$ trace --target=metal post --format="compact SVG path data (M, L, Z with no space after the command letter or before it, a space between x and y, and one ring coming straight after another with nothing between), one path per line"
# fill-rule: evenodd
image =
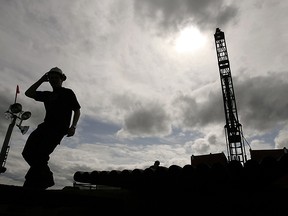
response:
M14 127L16 123L17 116L15 115L13 115L12 122L10 124L6 133L5 140L4 140L0 155L0 162L1 166L0 169L0 173L4 173L6 170L5 165L8 154L9 148L9 143L12 132Z

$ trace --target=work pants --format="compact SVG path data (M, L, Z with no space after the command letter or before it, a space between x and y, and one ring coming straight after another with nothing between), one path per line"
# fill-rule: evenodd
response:
M49 128L42 125L39 125L30 135L27 140L23 150L22 155L26 162L29 164L30 168L25 176L25 180L24 187L30 187L34 188L45 189L54 185L54 181L53 174L48 166L48 162L50 158L50 155L61 141L64 135L63 133L60 133L52 128Z

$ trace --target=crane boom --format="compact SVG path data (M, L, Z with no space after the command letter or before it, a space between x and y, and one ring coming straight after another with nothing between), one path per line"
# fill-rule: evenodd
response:
M238 116L233 84L231 73L230 65L228 55L224 32L223 32L217 27L214 35L217 57L221 83L223 100L224 104L224 109L226 121L225 130L226 142L227 146L228 158L229 161L233 160L237 160L243 163L247 161L246 155L245 148L243 140L242 126L239 121Z

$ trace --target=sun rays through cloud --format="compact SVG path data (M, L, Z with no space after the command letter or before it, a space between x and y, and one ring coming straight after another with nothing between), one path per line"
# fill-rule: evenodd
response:
M192 53L197 51L203 47L204 47L207 41L207 39L205 35L201 33L199 29L196 27L192 26L188 26L188 27L183 28L179 33L176 39L175 40L175 48L177 52L182 53Z

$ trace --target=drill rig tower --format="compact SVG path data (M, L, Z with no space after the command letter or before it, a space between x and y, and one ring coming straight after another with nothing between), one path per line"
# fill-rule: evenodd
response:
M246 155L245 148L243 140L244 140L242 131L242 127L239 122L233 85L229 60L228 55L224 32L223 32L217 27L214 35L216 48L219 71L224 105L224 109L226 121L225 130L226 142L227 146L228 158L229 161L233 160L237 160L243 163L247 161Z

